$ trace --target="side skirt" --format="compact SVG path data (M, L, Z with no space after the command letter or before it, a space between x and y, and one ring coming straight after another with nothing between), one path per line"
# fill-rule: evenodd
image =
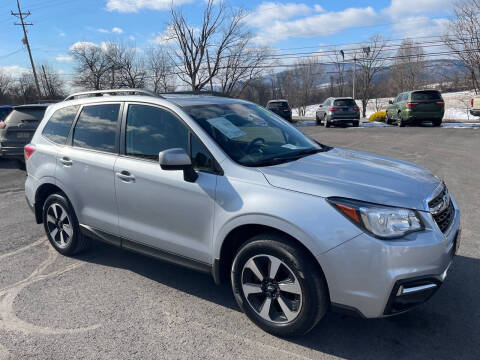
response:
M212 274L216 283L217 266L208 264L172 253L164 251L120 237L102 231L80 223L80 231L86 236L121 248L130 251L179 265L201 272Z

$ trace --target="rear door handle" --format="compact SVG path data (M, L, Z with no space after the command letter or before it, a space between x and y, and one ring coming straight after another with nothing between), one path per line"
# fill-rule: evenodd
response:
M71 159L67 157L64 157L58 160L65 166L71 166L73 163Z
M121 172L116 172L116 176L123 181L128 182L134 182L136 177L129 172L125 170Z

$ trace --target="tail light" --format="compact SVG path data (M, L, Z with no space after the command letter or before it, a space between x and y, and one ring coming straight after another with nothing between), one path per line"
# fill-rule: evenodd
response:
M337 107L330 107L328 110L331 112L337 111L340 109Z
M436 104L441 107L443 107L445 105L443 101L437 101Z
M407 102L406 105L407 108L413 108L417 106L418 104L419 103L411 102Z
M1 121L0 124L0 129L4 129L6 127L6 123L3 121Z
M357 106L356 106L352 109L356 112L359 112L360 110L361 109Z
M474 100L472 97L470 102L472 109L474 104ZM0 124L0 129L1 127L1 122Z
M35 146L31 144L27 144L24 148L24 157L26 162L31 156L34 152L35 150Z

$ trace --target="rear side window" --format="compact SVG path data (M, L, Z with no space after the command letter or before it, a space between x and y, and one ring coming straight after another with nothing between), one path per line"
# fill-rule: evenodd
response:
M96 105L84 106L76 123L73 138L73 146L89 149L110 152L115 152L117 125L120 104L102 104L100 105Z
M126 135L126 154L132 156L154 160L158 160L158 156L159 152L169 149L176 148L182 148L188 153L188 131L178 118L168 111L160 108L144 105L131 104L128 108Z
M51 116L43 130L42 135L52 141L59 144L65 144L72 124L79 108L78 104L77 106L70 106L62 108L54 112L55 113Z
M441 100L441 94L437 91L418 91L420 92L416 92L412 93L412 101L439 100Z
M9 108L0 108L0 121L3 121L6 117L11 111L11 109Z
M355 107L356 105L355 101L352 99L339 99L334 101L334 106L342 106Z

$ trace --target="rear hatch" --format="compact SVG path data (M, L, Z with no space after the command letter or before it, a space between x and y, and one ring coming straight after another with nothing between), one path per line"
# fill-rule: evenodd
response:
M332 107L336 110L333 111L335 119L336 118L345 118L349 119L358 117L358 107L356 103L353 99L337 99L336 101L335 99Z
M422 114L426 116L443 112L444 108L444 101L439 91L416 91L411 94L410 105L411 103L411 109L417 116L417 113Z
M22 146L26 144L30 141L44 114L46 109L45 106L20 106L14 108L12 112L5 118L5 128L0 130L0 139L2 143L2 146L8 147L15 146Z
M267 105L268 109L277 114L283 117L283 116L287 116L291 114L291 110L287 102L272 102Z

